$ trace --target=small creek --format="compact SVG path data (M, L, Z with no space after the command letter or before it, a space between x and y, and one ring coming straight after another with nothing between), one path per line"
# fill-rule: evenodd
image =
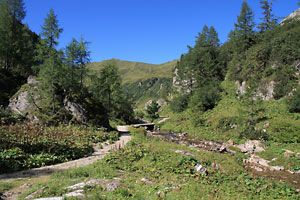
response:
M199 148L203 150L216 152L221 153L230 153L235 154L236 152L229 149L228 147L231 146L227 143L223 143L214 141L203 140L197 137L192 137L185 133L178 133L167 131L154 132L148 131L146 136L153 137L157 137L167 141L176 143L181 145L185 145L194 148ZM270 178L282 182L288 182L296 188L300 190L300 174L292 173L287 170L271 170L267 167L259 164L246 162L245 161L244 166L247 171L255 176Z

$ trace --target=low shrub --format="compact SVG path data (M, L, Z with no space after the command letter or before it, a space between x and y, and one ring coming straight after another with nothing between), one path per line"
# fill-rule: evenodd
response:
M287 143L299 143L300 141L300 136L299 132L300 128L300 121L297 120L295 121L290 120L286 119L276 119L278 120L273 120L270 124L270 133L272 137L272 139L276 141L276 142Z

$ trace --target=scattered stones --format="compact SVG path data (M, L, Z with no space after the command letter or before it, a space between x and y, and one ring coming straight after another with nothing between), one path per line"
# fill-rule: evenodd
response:
M174 190L179 190L181 187L181 185L173 185L170 187L165 187L164 190L161 190L157 192L158 197L160 198L164 197L167 193L168 192Z
M244 160L244 163L248 165L249 167L257 170L258 171L266 170L269 169L271 171L280 171L284 170L284 167L280 166L270 166L269 163L270 161L264 159L254 154L252 154L250 158Z
M65 189L70 189L74 190L81 189L86 186L88 186L93 187L97 185L101 186L104 190L110 191L114 191L115 190L119 187L121 186L121 184L119 180L100 179L99 179L95 179L85 182L83 182L76 184L72 186L65 187Z
M31 194L24 199L32 199L39 195L42 195L40 194L45 193L43 192L49 188L46 186L44 187L43 187L39 190Z
M18 194L16 195L21 194L21 192L17 190L18 191L9 191L4 193L0 193L0 200L4 199L2 200L4 200L8 198L13 197L11 196Z
M270 166L270 170L273 171L283 171L284 169L284 167L282 166Z
M258 140L249 140L245 142L245 144L236 145L235 147L239 148L243 153L248 153L253 154L253 153L265 151L265 150L262 146L261 142Z
M300 159L300 152L296 154L296 158Z
M230 145L234 145L234 142L232 139L228 140L227 144L228 143Z
M206 168L202 165L201 164L197 164L194 168L195 171L202 174L207 174L207 168Z
M193 156L195 155L191 153L183 150L171 150L174 152L178 154L180 154L186 156Z
M221 169L221 165L217 163L212 163L212 168L217 169Z
M249 166L250 168L255 169L255 170L260 172L264 171L264 169L256 166Z
M284 151L289 154L295 154L295 152L285 149L281 149Z
M59 197L54 197L44 198L34 199L37 200L62 200L66 198L67 197L75 197L78 199L83 199L87 197L83 194L84 190L81 188L84 188L86 186L94 187L94 186L98 185L104 189L105 190L109 191L113 191L120 187L121 186L120 179L118 178L114 178L113 180L105 179L95 179L85 182L83 182L70 186L63 188L66 189L76 190ZM42 193L43 192L39 193L36 192L30 195L38 196L37 195ZM28 199L31 199L35 197L31 197L29 198L29 196L25 198ZM48 189L44 187L40 191L43 189Z
M31 186L31 184L27 183L23 184L25 185L20 186L20 188L30 188Z
M147 184L151 184L154 183L150 180L146 178L142 178L141 181Z
M62 200L65 198L63 197L46 197L48 198L43 198L33 199L36 200Z
M80 199L86 198L85 197L85 195L81 193L85 192L83 191L85 190L77 190L72 192L71 192L64 195L64 197L76 197Z

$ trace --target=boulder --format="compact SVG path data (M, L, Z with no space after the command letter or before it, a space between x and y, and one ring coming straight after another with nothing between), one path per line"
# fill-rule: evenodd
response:
M258 140L249 140L245 142L245 144L236 145L234 146L238 148L244 153L248 153L252 154L256 152L261 152L266 150L262 147L262 146L261 142Z
M149 106L151 105L153 101L151 100L149 100L144 106L145 111L148 107Z
M201 164L197 164L194 168L195 172L196 172L200 173L204 175L207 174L207 168L206 168L202 165Z
M36 81L33 76L29 76L26 84L24 84L14 96L9 100L9 104L7 108L10 111L21 115L26 116L31 119L35 118L32 113L38 108L36 104L35 103L40 97L36 92L38 89L39 81Z
M156 100L158 101L156 102L159 106L163 106L167 105L167 102L163 99L158 99L160 100Z
M87 118L85 109L80 105L76 103L69 101L66 97L64 100L64 107L71 115L75 117L77 121L87 122Z

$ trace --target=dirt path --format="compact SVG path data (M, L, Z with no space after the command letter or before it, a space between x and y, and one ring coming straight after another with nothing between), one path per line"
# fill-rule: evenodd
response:
M162 123L171 118L168 117L161 117L162 119L156 123L158 124Z
M94 146L94 153L90 156L75 160L63 163L37 168L22 171L13 173L5 174L0 175L0 182L7 182L16 180L22 178L27 178L36 176L40 176L50 174L57 171L75 168L85 166L94 163L94 162L103 158L108 154L110 150L119 149L124 147L132 138L132 136L126 135L125 134L120 136L119 140L117 141L113 144L102 144L103 149L100 149L98 144Z

